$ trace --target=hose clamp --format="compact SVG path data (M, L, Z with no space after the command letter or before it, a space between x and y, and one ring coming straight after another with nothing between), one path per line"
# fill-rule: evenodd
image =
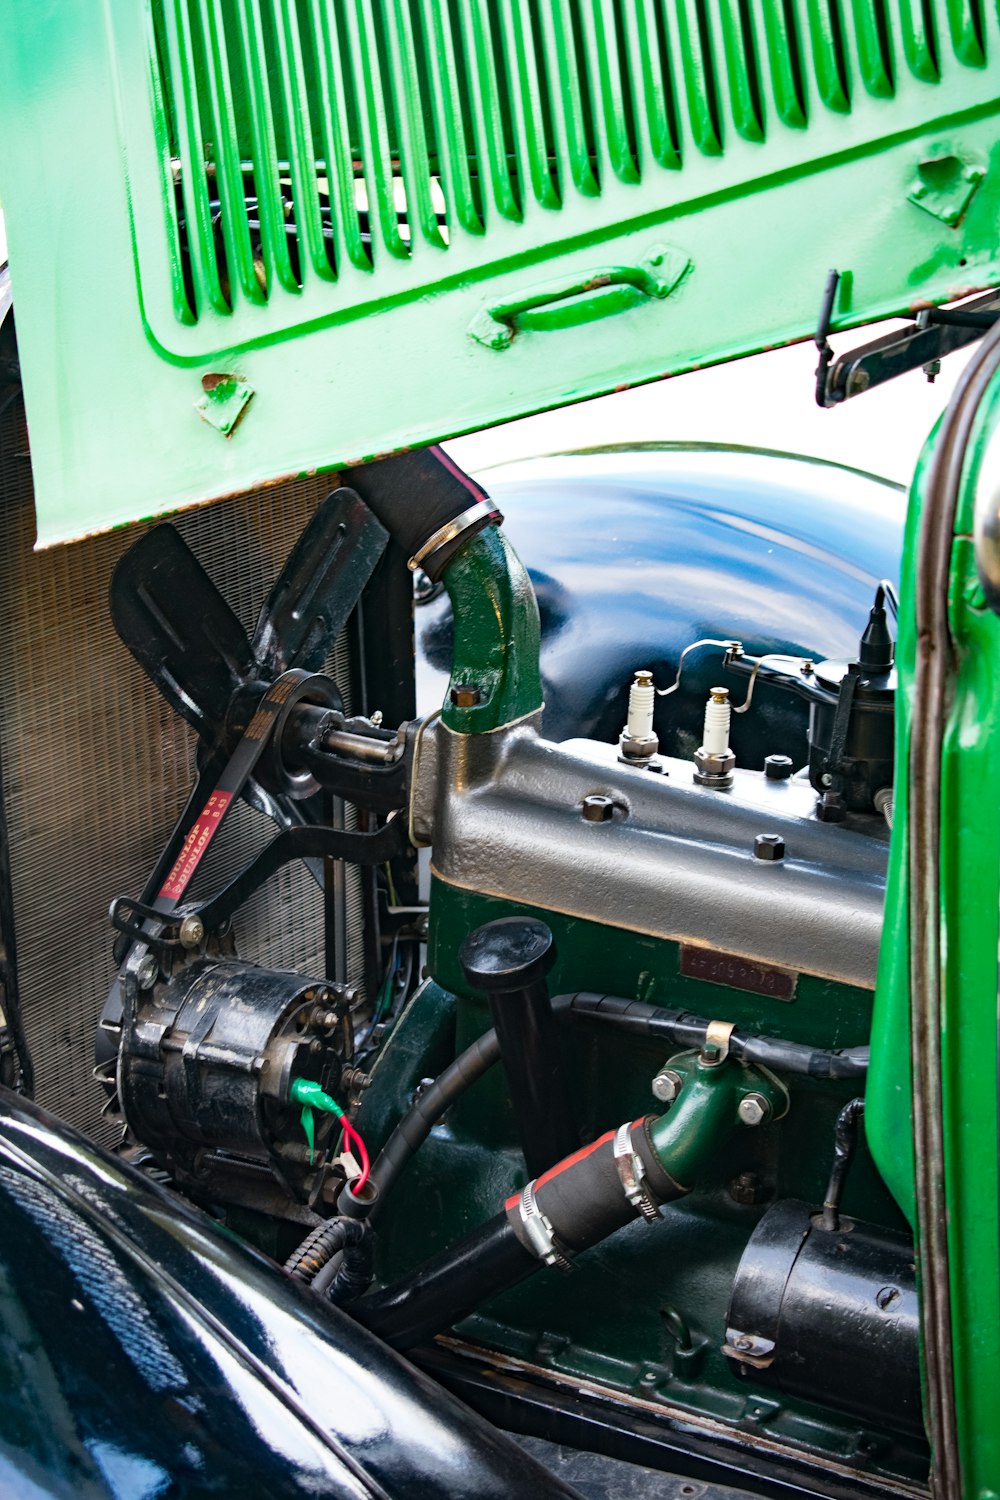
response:
M615 1166L627 1200L639 1215L651 1223L656 1222L660 1219L659 1209L648 1188L644 1164L638 1154L633 1151L631 1140L632 1124L626 1123L619 1127L615 1137L613 1151Z
M479 529L491 521L499 525L504 519L491 500L484 499L475 503L434 532L408 560L408 568L414 572L420 567L428 568L428 563L433 566L431 559L438 550L450 544L472 529Z
M554 1266L563 1271L572 1269L570 1252L558 1239L549 1220L539 1207L535 1195L535 1183L531 1181L525 1185L520 1198L518 1208L522 1224L531 1249L546 1265Z

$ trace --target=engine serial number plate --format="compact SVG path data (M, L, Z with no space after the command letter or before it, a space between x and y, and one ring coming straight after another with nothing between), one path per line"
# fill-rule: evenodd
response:
M794 999L798 974L792 971L760 965L740 956L706 948L685 944L680 949L680 973L686 976L787 1002Z

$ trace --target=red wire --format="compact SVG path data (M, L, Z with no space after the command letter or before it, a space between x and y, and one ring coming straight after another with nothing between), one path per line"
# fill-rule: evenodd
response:
M371 1169L368 1152L362 1137L355 1128L346 1118L342 1117L340 1123L349 1141L353 1141L356 1145L362 1168L361 1174L352 1186L352 1194L357 1197L368 1181Z

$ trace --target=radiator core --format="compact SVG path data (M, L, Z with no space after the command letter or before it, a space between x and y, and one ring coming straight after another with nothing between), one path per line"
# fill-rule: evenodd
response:
M117 559L148 528L136 526L36 554L32 478L22 404L17 400L0 420L0 632L0 735L21 1003L39 1102L106 1145L117 1139L121 1124L102 1117L103 1093L92 1080L95 1028L114 974L108 907L114 896L139 894L192 785L195 735L164 701L115 635L107 605L109 580ZM248 630L292 546L316 505L332 488L329 478L313 478L248 493L177 517L173 521ZM323 916L321 891L303 866L288 866L248 903L233 923L240 954L265 965L323 974ZM276 830L264 817L242 802L232 810L199 875L200 889L212 889L237 871ZM347 978L358 978L364 969L360 883L349 872L347 898ZM327 666L351 709L346 632Z

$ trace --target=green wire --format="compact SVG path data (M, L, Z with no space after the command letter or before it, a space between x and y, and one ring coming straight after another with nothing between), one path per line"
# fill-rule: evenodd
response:
M309 1147L311 1166L314 1158L315 1138L314 1108L333 1114L338 1119L343 1119L344 1112L332 1097L325 1092L316 1082L302 1078L292 1079L289 1090L290 1102L302 1104L301 1122Z

